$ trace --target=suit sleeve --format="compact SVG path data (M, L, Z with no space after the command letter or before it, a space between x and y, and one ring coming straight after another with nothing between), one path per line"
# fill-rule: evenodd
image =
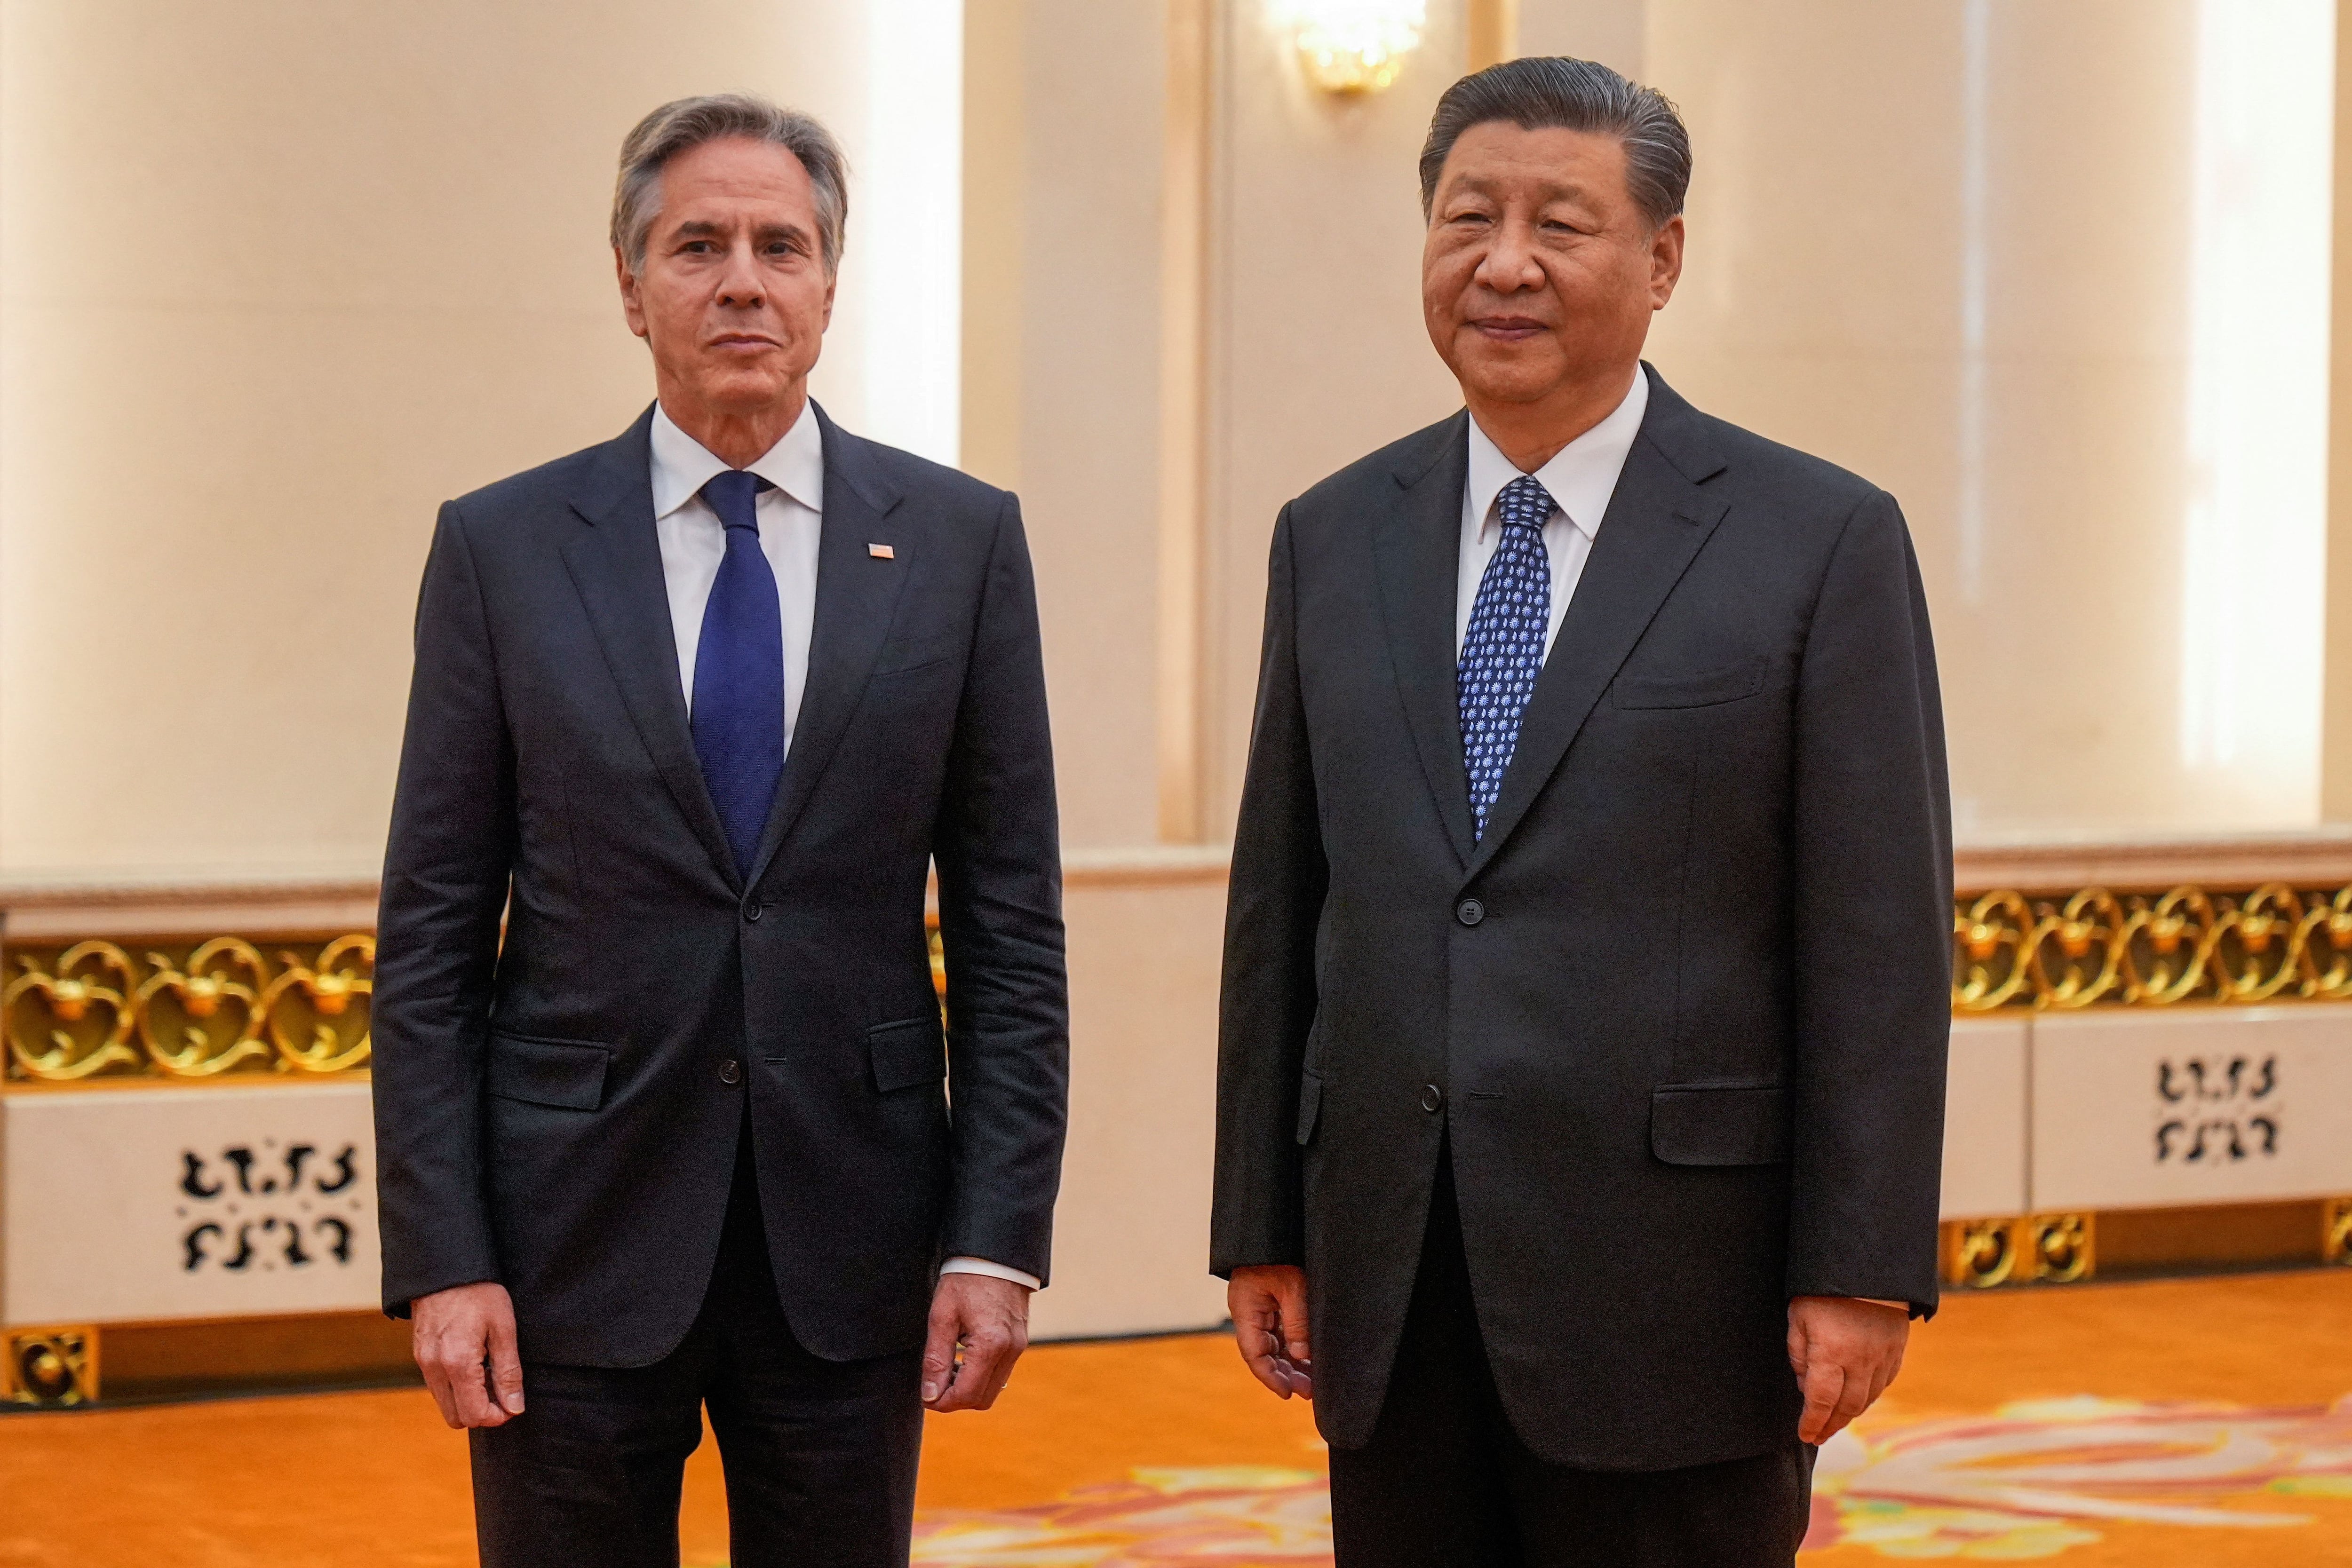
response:
M1292 524L1287 507L1276 523L1272 549L1259 685L1231 871L1220 1016L1217 1130L1211 1266L1224 1277L1238 1266L1304 1263L1299 1095L1307 1038L1317 1010L1315 942L1328 885L1297 658Z
M500 1278L488 1213L483 1172L483 1065L500 927L516 843L515 782L511 744L499 695L487 612L462 515L453 502L443 507L424 577L415 634L415 667L382 887L372 1020L373 1094L384 1309L404 1317L414 1299L453 1286Z
M946 1252L982 1259L1046 1281L1066 1121L1068 1019L1056 798L1034 580L1017 502L1007 496L998 518L933 843L945 963L954 1161Z
M1796 1051L1789 1292L1907 1301L1919 1314L1933 1312L1937 1292L1936 1257L1949 1011L1952 868L1948 789L1938 684L1924 594L1906 526L1892 497L1874 492L1852 515L1828 564L1805 644L1796 688L1793 812Z

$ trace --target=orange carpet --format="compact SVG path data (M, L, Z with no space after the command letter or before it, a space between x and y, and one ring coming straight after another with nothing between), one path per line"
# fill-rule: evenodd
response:
M2054 1561L2067 1567L2264 1564L2264 1568L2352 1563L2352 1270L1960 1297L1916 1336L1905 1376L1856 1437L1825 1451L1809 1568L1848 1568L1907 1560ZM1202 1336L1033 1350L999 1411L934 1420L927 1438L917 1562L945 1568L1310 1565L1329 1561L1320 1452L1305 1406L1275 1401L1244 1377L1228 1339ZM0 1418L0 1563L11 1568L451 1568L472 1561L463 1439L440 1427L422 1393L403 1390ZM683 1527L688 1564L724 1563L724 1503L709 1445L690 1466Z

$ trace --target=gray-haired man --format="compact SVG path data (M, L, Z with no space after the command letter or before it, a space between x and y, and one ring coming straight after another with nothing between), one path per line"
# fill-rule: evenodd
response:
M1260 697L1233 861L1223 1024L1214 1252L1250 1367L1278 1394L1310 1388L1330 1456L1340 1566L1787 1568L1805 1531L1812 1448L1874 1400L1899 1366L1909 1315L1932 1310L1948 978L1949 844L1939 701L1920 583L1900 511L1868 482L1697 412L1639 361L1647 326L1680 276L1690 147L1671 104L1590 61L1525 58L1465 78L1443 97L1423 157L1424 322L1469 408L1330 476L1288 505L1275 530Z
M709 1414L725 1462L735 1565L904 1563L922 1411L987 1407L1025 1343L1026 1296L1045 1276L1066 1109L1066 1018L1053 776L1030 566L1013 497L840 430L805 395L833 300L846 202L841 154L816 122L747 98L706 98L656 110L625 143L612 231L625 319L651 350L658 402L623 436L446 505L423 581L411 703L383 883L374 1023L385 1307L414 1318L416 1356L446 1420L470 1429L479 1540L486 1563L675 1568L681 1470ZM952 1023L943 1033L923 929L927 872L936 864Z

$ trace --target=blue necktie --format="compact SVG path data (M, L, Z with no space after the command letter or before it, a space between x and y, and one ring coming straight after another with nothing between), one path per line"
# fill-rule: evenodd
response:
M1499 544L1485 569L1474 603L1457 668L1457 696L1475 839L1480 841L1515 751L1521 718L1543 664L1549 620L1550 569L1541 530L1554 503L1537 478L1523 475L1503 488L1496 501L1502 525Z
M694 675L691 727L696 753L740 873L748 880L783 767L785 753L784 674L780 602L775 576L761 547L755 497L769 483L748 472L730 470L711 478L700 491L725 528L725 551L702 617Z

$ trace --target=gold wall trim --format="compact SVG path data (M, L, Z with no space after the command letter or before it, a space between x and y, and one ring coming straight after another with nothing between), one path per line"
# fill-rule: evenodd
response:
M2272 881L2244 891L2216 892L2187 884L2158 894L2120 894L2095 885L2062 897L2033 898L2011 888L1955 902L1952 1008L1960 1014L1979 1014L2013 1007L2068 1010L2098 1006L2170 1006L2184 1003L2250 1004L2352 998L2352 885L2311 891Z
M0 1404L37 1408L68 1408L95 1401L100 1396L100 1330L94 1325L12 1327L0 1331Z
M236 936L139 944L89 937L65 945L9 942L6 985L0 987L0 1047L8 1081L56 1084L124 1078L194 1082L273 1071L310 1076L342 1074L365 1067L371 1054L370 1009L375 941L372 934L355 933L323 938L249 939Z
M2101 1278L2158 1278L2213 1270L2276 1270L2352 1264L2352 1196L2338 1197L1963 1218L1944 1220L1940 1231L1940 1271L1945 1284L1958 1290L1981 1290L2025 1284L2064 1284Z
M2063 1284L2082 1282L2096 1277L2096 1215L2071 1212L1944 1222L1940 1233L1941 1270L1945 1284L1962 1289L1988 1289L2030 1283Z

